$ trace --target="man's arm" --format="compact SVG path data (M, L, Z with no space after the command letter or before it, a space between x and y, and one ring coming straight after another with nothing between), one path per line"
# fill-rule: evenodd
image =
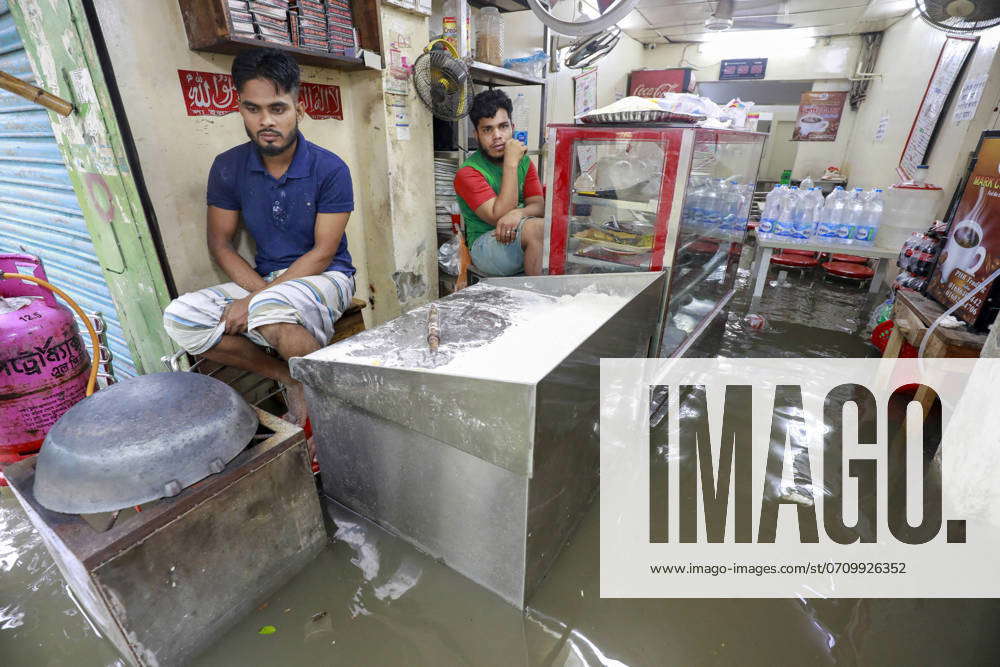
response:
M317 213L316 218L314 235L315 239L313 248L294 261L291 266L267 286L273 286L293 279L320 274L326 271L330 265L338 249L350 216L349 212L343 213Z
M263 278L236 252L232 242L238 227L239 211L224 209L209 204L207 218L207 239L209 251L214 261L227 275L231 280L247 290L250 294L242 299L235 300L227 305L223 313L222 320L225 324L225 334L236 335L246 332L247 326L247 316L249 301L253 294L267 286Z
M494 225L506 214L516 208L520 198L518 168L521 158L525 155L527 147L516 139L509 139L506 145L504 155L501 188L500 192L497 196L485 202L475 209L476 215L489 224Z
M207 238L208 248L212 258L231 280L250 292L254 292L266 286L265 282L242 256L237 253L233 245L233 240L239 225L239 211L225 209L209 205L207 216Z

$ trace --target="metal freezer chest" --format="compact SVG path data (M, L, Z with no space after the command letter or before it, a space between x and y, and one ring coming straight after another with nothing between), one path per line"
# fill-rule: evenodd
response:
M141 512L120 518L107 532L97 532L79 515L55 513L43 508L33 496L35 458L7 467L7 479L70 587L73 596L99 631L110 640L130 663L141 665L183 665L296 574L324 547L327 538L302 430L257 409L261 425L274 434L237 456L223 471L183 490L179 495L145 506Z
M448 341L476 345L503 329L504 309L495 307L506 287L557 300L591 290L621 298L622 305L574 333L578 342L520 376L499 372L490 377L437 365L416 352L426 335L427 309L418 310L354 337L344 348L335 345L291 362L293 376L305 383L325 495L375 521L517 606L522 608L547 573L597 489L599 461L599 359L644 357L658 347L665 273L622 274L492 279L435 302L440 314L442 350Z

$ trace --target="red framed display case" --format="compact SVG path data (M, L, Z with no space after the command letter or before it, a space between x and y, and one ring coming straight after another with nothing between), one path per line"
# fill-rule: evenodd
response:
M544 268L549 275L605 272L670 271L661 355L681 354L731 297L764 142L765 134L741 131L653 125L549 125L547 141L554 154L548 165Z

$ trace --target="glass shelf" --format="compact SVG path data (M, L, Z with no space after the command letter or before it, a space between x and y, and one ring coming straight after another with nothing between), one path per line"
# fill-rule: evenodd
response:
M572 203L581 205L604 206L620 209L637 211L651 213L655 213L658 208L658 200L651 200L644 202L607 198L594 195L590 195L579 193L572 195Z

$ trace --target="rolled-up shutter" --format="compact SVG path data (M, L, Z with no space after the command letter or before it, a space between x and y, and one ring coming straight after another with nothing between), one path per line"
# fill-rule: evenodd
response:
M108 326L107 334L115 372L119 378L136 374L128 346L66 168L45 109L13 94L0 90L0 253L27 252L41 257L50 281L65 291L87 312L101 312ZM0 0L0 70L34 83L31 67L5 0Z

